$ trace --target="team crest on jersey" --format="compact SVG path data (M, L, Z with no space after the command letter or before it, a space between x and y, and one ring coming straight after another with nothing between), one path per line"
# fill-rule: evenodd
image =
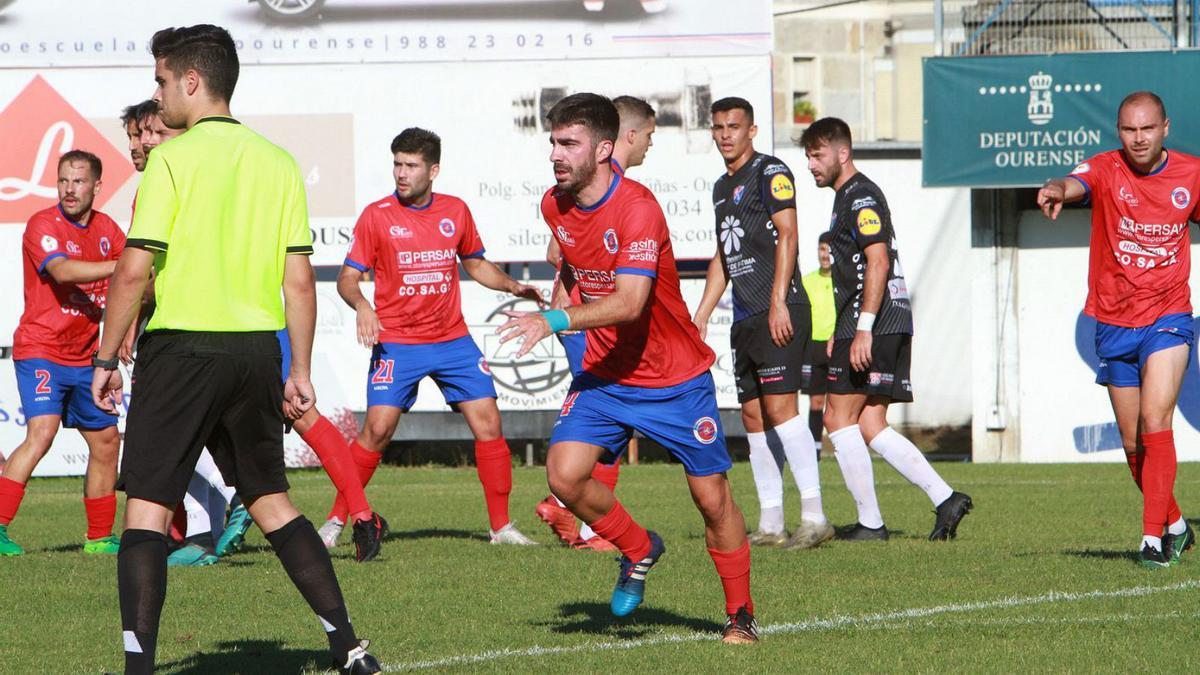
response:
M1172 203L1176 208L1181 209L1187 208L1190 203L1190 193L1185 187L1176 187L1171 194L1171 199Z
M478 361L478 367L480 371L486 375L492 375L490 367L485 357L481 356Z
M735 205L740 203L744 194L745 189L745 185L737 185L734 190L732 195L732 199Z
M439 230L444 237L452 237L456 232L455 224L450 218L443 218L439 223Z
M567 246L575 246L575 241L565 226L561 224L557 226L557 233L561 243Z
M774 176L771 180L770 187L772 196L779 201L785 201L793 198L795 193L794 187L790 178L786 174L780 173Z
M41 246L45 252L49 253L58 249L59 245L56 239L52 236L48 235L44 235L41 240Z
M101 237L99 241L99 247L102 255L107 257L111 250L111 243L108 237Z
M72 240L68 240L66 246L68 253L72 254L77 255L81 254L81 247Z
M860 211L857 217L857 227L860 233L866 236L874 235L879 233L881 229L881 221L877 213L872 209L867 208Z
M693 426L693 434L696 440L702 444L707 445L712 443L716 440L718 432L718 428L714 419L709 416L705 416L696 420Z
M603 237L604 246L610 254L617 254L619 247L619 242L615 230L610 228L604 232Z

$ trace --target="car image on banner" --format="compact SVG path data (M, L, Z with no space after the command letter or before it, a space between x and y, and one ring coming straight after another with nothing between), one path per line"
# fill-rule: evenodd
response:
M321 10L328 0L246 0L250 2L257 2L267 16L275 19L297 21L318 18ZM639 0L582 0L582 7L589 12L602 12L607 8L627 3L632 4ZM666 9L668 0L640 0L640 7L647 13L657 13ZM1 8L11 0L0 0Z

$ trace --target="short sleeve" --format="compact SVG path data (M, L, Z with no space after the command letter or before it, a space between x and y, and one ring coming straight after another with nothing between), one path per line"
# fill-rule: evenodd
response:
M136 206L126 245L159 253L167 251L178 209L179 200L177 190L169 167L161 152L150 154L136 197Z
M109 257L110 260L118 260L126 245L127 239L125 234L114 222L111 227L111 235L110 239L111 243Z
M630 204L621 216L622 227L619 233L613 230L608 230L603 234L606 247L612 245L618 249L615 262L615 274L630 274L643 276L656 277L659 259L662 250L669 241L669 233L663 213L657 202L651 199L642 199Z
M762 201L767 211L772 215L786 209L796 209L794 178L789 168L781 162L775 160L764 164L760 177L760 184L762 188Z
M283 222L283 230L285 237L286 254L312 255L314 251L311 231L309 225L306 192L299 168L293 165L292 178L292 187L288 192L288 202L284 205Z
M1075 167L1065 180L1074 180L1079 182L1085 190L1085 195L1082 202L1086 204L1090 202L1094 192L1104 190L1106 175L1109 164L1102 155L1096 155Z
M362 272L369 270L375 266L375 249L373 239L371 235L373 218L371 210L376 205L370 205L362 212L355 226L350 245L344 264Z
M457 252L460 258L482 258L485 252L485 248L469 208L463 203L461 221L462 235L458 241Z
M888 234L891 230L890 216L885 204L881 203L878 197L868 194L860 197L853 198L850 206L849 215L855 236L855 240L860 250L864 250L870 245L881 242L888 243Z
M23 237L23 253L30 261L39 274L44 274L46 264L52 259L62 257L68 257L65 247L65 241L56 233L52 222L40 216L34 216L27 224Z

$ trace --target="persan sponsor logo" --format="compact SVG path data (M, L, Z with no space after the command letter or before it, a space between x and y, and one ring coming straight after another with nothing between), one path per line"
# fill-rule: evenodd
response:
M4 139L4 152L0 154L0 222L24 222L31 213L52 206L58 202L57 185L57 157L74 148L85 148L99 157L104 167L104 181L110 187L97 195L94 208L101 209L135 171L128 156L116 148L41 76L35 76L0 114L0 138Z
M433 249L435 250L413 251L401 251L397 252L397 261L402 265L447 261L455 259L455 253L453 249Z

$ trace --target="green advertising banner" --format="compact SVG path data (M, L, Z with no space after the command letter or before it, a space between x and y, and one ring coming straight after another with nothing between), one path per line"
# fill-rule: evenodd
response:
M1010 187L1039 186L1048 178L1067 174L1079 163L1099 152L1119 147L1116 131L1117 105L1130 92L1149 89L1163 98L1171 122L1166 147L1200 155L1200 50L1140 52L1104 52L1014 56L925 58L924 62L923 183L927 186Z

